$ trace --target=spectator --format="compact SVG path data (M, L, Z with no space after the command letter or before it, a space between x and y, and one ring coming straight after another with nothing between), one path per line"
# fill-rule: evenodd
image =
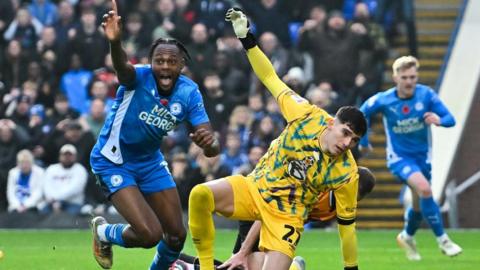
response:
M51 164L57 162L57 155L53 154L58 152L62 145L71 144L76 147L76 160L87 169L90 169L89 156L95 142L93 135L90 131L85 131L78 121L66 119L58 123L56 128L49 136L46 140L45 144L43 145L44 149L49 149L45 153L44 160L47 164Z
M279 41L276 35L272 32L264 32L259 39L259 46L265 53L272 63L274 67L276 72L279 76L283 76L287 72L288 66L289 54L288 52Z
M285 76L283 76L282 80L293 90L302 96L304 96L306 91L307 82L305 79L305 74L302 68L296 66L291 68L290 68Z
M103 66L104 58L107 53L107 44L101 33L99 31L99 27L97 24L97 18L94 10L86 7L81 14L81 25L75 32L70 39L69 46L72 54L76 54L79 56L84 68L88 70L94 70Z
M88 102L87 104L88 96L88 87L93 77L93 73L90 71L84 68L82 60L78 54L74 54L71 56L71 60L70 69L61 77L60 86L61 90L67 97L69 101L70 106L74 109L81 113L86 113L88 110Z
M200 153L197 157L195 161L198 166L205 182L220 178L225 177L231 174L230 168L226 165L220 162L220 155L213 157L209 158L204 155Z
M8 42L5 57L2 62L0 78L5 85L5 89L9 91L13 88L19 88L26 79L26 73L21 71L27 70L26 69L28 61L27 55L22 48L20 41L14 39ZM3 103L6 103L5 99Z
M30 12L24 8L20 8L17 12L14 20L10 24L4 34L5 40L10 41L14 39L18 39L23 49L30 51L34 51L38 37L42 30L43 26L36 18L32 18Z
M253 115L253 121L258 121L262 119L266 114L263 96L260 93L250 94L249 97L248 106L251 111Z
M49 117L49 125L53 128L61 121L67 119L77 119L80 115L77 111L72 108L71 107L68 100L66 96L60 93L56 95L54 105L53 111L48 115Z
M290 37L288 24L290 20L288 11L283 9L281 5L282 1L272 0L263 0L257 1L245 0L241 0L242 5L246 8L246 13L251 15L257 31L257 35L261 36L264 32L272 32L278 39L282 45L288 48L290 47L292 43Z
M46 171L43 188L46 202L46 204L41 210L42 213L61 212L65 212L74 215L79 214L81 208L84 203L85 197L84 189L86 187L88 175L86 169L80 164L76 162L77 152L76 148L72 144L67 144L62 146L59 152L59 161L61 162L49 166Z
M50 26L54 24L57 20L58 19L57 6L49 0L32 0L32 2L28 7L28 9L32 16L36 18L42 25L46 26Z
M116 97L116 90L118 86L118 80L116 76L115 72L113 68L113 65L110 54L106 54L104 61L104 66L98 69L94 70L94 80L98 80L102 81L107 84L108 88L108 96L112 98Z
M246 105L248 101L248 86L244 83L248 80L244 74L239 70L232 66L232 62L229 56L226 52L220 51L214 57L214 69L216 73L220 76L222 88L225 92L228 97L232 100L233 106L240 105Z
M83 126L83 130L91 132L94 138L98 138L99 135L104 123L106 116L105 107L105 103L102 99L96 98L90 104L90 109L89 114L84 115L80 118L80 122Z
M17 127L21 127L25 132L29 129L30 115L29 116L30 110L33 104L32 99L30 96L28 96L23 94L18 97L14 106L14 109L10 116L8 112L7 113L8 118L12 120L17 126Z
M206 92L204 96L205 108L209 116L211 125L214 130L221 130L225 129L228 124L228 118L231 112L233 106L232 102L229 97L225 92L222 87L222 82L218 74L212 71L211 72L207 72L203 82L204 87Z
M8 172L11 168L15 166L16 155L19 150L23 148L26 143L26 141L21 134L21 131L18 130L14 122L8 119L0 119L0 212L4 211L7 206L6 194L7 178Z
M273 120L271 116L268 115L254 123L252 131L250 135L249 142L249 148L256 146L259 146L263 148L267 149L272 141L280 134L280 130L277 124L273 122Z
M96 99L99 99L103 101L105 109L105 113L107 116L109 112L113 105L114 101L114 99L107 95L109 90L106 82L99 80L95 80L91 85L90 89L90 93L91 99L87 101L87 107L91 109L91 102Z
M28 131L30 136L30 144L32 150L39 145L45 140L51 130L50 126L47 123L44 106L40 104L36 104L30 108L29 117Z
M365 3L358 3L355 7L355 11L352 25L355 23L360 23L367 29L367 33L372 40L373 46L360 51L359 73L364 76L365 84L356 86L361 88L360 98L361 98L360 102L364 101L377 92L382 87L384 67L384 63L387 57L388 49L384 31L381 26L370 19L370 15L368 7Z
M254 146L249 149L248 158L248 163L246 163L237 168L233 173L234 174L240 174L246 176L252 172L255 167L259 162L261 158L265 153L267 149L260 146Z
M15 10L12 1L6 0L8 1L0 1L0 37L3 37L3 35L8 26L15 16ZM0 38L0 50L3 49L3 40L4 39ZM0 56L0 60L1 60L1 56Z
M227 133L226 140L225 148L220 156L220 163L225 166L229 169L230 173L232 172L242 165L248 162L248 158L246 154L242 150L240 137L238 133L234 131L230 131Z
M215 52L215 46L210 42L206 26L202 23L197 23L193 25L190 37L192 42L186 46L192 59L193 60L187 63L194 75L194 79L198 81L203 80L205 71L213 69L213 61L210 60L214 58Z
M238 133L240 139L241 145L241 151L245 153L247 152L249 135L251 131L252 125L254 120L252 111L246 106L241 105L235 107L230 115L228 130L228 132L234 132Z
M313 56L314 62L314 82L318 83L323 80L331 82L335 89L346 90L354 87L356 77L359 71L359 53L362 48L367 48L371 45L371 41L364 26L358 23L350 28L346 28L346 22L341 12L337 11L331 12L327 21L326 31L317 35L311 39L303 39L299 46Z
M412 0L377 0L377 4L375 16L375 21L381 25L385 25L385 17L388 12L393 11L397 11L406 25L407 30L408 42L408 46L410 51L410 55L418 57L417 38L415 22L414 1ZM388 27L387 30L387 35L391 41L395 33L395 27Z
M76 18L72 4L67 0L62 0L58 5L58 10L59 18L53 26L55 30L58 48L56 52L57 59L67 59L67 53L69 41L75 37L77 30L80 26ZM58 64L57 76L61 75L64 72L68 69L68 61L59 61Z
M141 52L147 50L151 42L151 38L149 34L145 31L141 17L139 13L134 12L129 14L127 18L126 27L125 26L126 31L123 37L123 44L128 55L130 59L135 58L136 60L136 53Z
M152 39L154 40L161 37L171 37L175 38L179 40L187 40L190 34L191 24L184 20L183 15L176 13L175 6L173 0L158 0L156 8L157 13L156 16L156 21L159 26L154 29L152 35Z
M323 86L323 87L318 86L311 88L307 91L305 96L310 102L312 104L316 105L331 114L333 114L336 112L336 108L335 108L333 103L334 101L332 92L330 86L327 82L328 86L327 87Z
M231 6L231 1L225 0L200 0L195 2L194 10L198 16L197 22L203 23L207 27L209 36L215 39L222 34L226 26L224 18L226 12Z
M183 210L188 210L188 200L190 193L191 189L196 185L202 183L203 178L201 174L199 168L193 168L189 162L185 153L183 152L179 152L172 155L171 168L172 175L176 183L177 188Z
M17 155L17 166L9 171L8 176L7 192L8 204L8 211L13 212L22 213L28 211L36 211L42 200L43 192L44 170L40 167L34 164L34 158L32 154L29 150L20 150Z

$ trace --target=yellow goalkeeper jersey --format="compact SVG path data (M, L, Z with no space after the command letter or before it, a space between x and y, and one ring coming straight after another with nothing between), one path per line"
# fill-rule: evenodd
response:
M351 183L352 188L339 189L349 181L358 181L357 166L350 150L336 157L332 157L322 152L319 139L327 128L328 122L333 119L328 113L316 106L312 105L287 87L277 98L282 113L288 124L278 138L271 143L267 152L261 159L254 170L250 175L264 200L272 207L278 211L296 216L300 215L305 219L317 200L320 193L330 190L339 190L340 194L335 193L340 200L337 200L337 217L346 220L355 219L357 191L357 183Z

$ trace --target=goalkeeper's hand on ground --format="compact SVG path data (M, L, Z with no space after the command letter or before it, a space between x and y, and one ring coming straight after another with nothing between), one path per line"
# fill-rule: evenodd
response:
M248 32L249 32L249 25L248 20L246 16L241 9L237 8L230 8L227 12L225 16L225 20L231 22L235 33L237 37L242 39L246 37Z

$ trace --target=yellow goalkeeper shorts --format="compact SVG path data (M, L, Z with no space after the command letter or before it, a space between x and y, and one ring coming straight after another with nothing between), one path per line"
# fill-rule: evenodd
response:
M295 250L303 231L303 220L300 216L286 215L277 211L263 200L254 182L247 177L239 175L225 177L232 187L234 196L234 213L228 218L239 220L261 220L262 224L260 234L259 250L264 251L277 251L287 255L292 259L295 254Z

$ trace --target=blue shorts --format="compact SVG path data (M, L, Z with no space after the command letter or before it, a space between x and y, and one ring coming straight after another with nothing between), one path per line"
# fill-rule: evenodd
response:
M141 192L145 195L177 187L168 168L167 162L162 159L164 158L159 157L130 161L120 165L115 164L102 156L92 157L90 161L91 162L92 170L97 179L97 184L100 184L105 194L109 197L114 193L119 190L129 186L137 186Z
M431 163L427 163L426 160L407 158L401 158L394 163L388 165L388 167L393 174L399 178L402 182L406 184L407 180L413 173L417 172L421 172L426 178L429 182L431 179Z

